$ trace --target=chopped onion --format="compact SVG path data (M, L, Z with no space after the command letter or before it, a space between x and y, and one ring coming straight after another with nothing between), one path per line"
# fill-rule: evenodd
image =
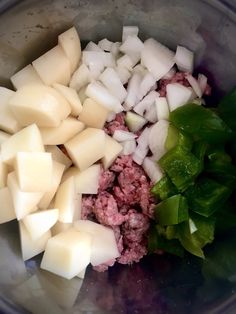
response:
M156 91L158 86L157 83L157 82L151 87L150 91Z
M144 45L142 41L136 36L132 35L134 36L128 36L121 46L120 47L120 51L128 55L133 59L135 63L138 63L141 57L141 53L144 47Z
M196 94L200 99L202 96L202 92L200 86L198 82L191 74L187 74L186 77L186 78Z
M144 116L144 113L149 110L153 103L155 103L156 98L160 97L159 96L159 93L155 91L151 91L133 108L134 111L142 116Z
M147 72L144 76L140 84L140 88L139 90L138 97L139 101L148 93L155 84L156 82L155 78L153 76L150 72Z
M122 130L115 130L114 135L113 133L113 137L116 141L120 142L132 140L136 138L137 136L137 135L131 132L126 131Z
M130 71L131 71L133 67L135 64L134 65L132 58L131 60L130 56L126 55L124 55L118 59L117 60L117 66L121 68L125 68L129 70Z
M176 73L176 71L175 67L172 67L167 74L163 76L163 79L172 79Z
M78 95L81 102L83 104L86 98L88 98L85 92L86 92L87 86L86 84L85 86L84 86L78 91Z
M112 48L113 42L110 41L106 38L103 39L98 42L98 47L99 47L103 50L109 52L110 52Z
M194 56L193 52L186 48L182 46L177 46L176 54L175 55L175 59L174 57L177 66L179 70L184 72L188 72L192 73L193 71L194 60Z
M122 103L125 99L127 95L127 92L122 83L117 73L114 69L109 67L110 68L106 68L102 74L100 75L99 79L110 92Z
M137 146L133 154L132 159L139 165L141 165L143 162L145 157L146 157L149 150L148 148L144 148L139 146Z
M138 65L134 66L133 71L136 72L134 71L138 72L144 76L147 72L148 73L146 69L140 64L136 64Z
M93 82L89 84L86 90L86 95L91 98L95 101L107 108L107 109L116 113L123 111L123 108L121 104L118 99L109 92L105 86L98 82Z
M80 66L73 74L69 84L70 87L73 88L78 91L83 87L89 83L90 83L92 76L91 78L91 74L88 68L85 64L81 64Z
M116 59L117 58L120 52L119 47L120 49L121 44L120 42L116 42L112 44L111 51L110 51L113 55Z
M123 147L123 151L120 153L123 155L128 155L133 154L136 148L136 142L133 138L133 140L129 140L127 141L121 142L121 144Z
M174 53L166 47L155 40L151 38L144 42L144 47L141 54L141 59L142 63L153 75L156 80L162 79L161 78L165 75L166 75L173 66L175 62L174 59Z
M155 183L159 181L163 176L164 175L162 170L158 164L150 158L148 157L147 156L144 160L142 165L144 170L152 182L153 183Z
M165 144L166 140L168 134L169 122L165 120L160 120L152 126L150 131L148 140L149 146L150 149L153 154L156 161L158 161L166 152Z
M122 42L124 42L127 38L129 36L138 36L139 30L140 29L136 26L123 26L122 37Z
M149 137L150 129L151 129L150 127L146 127L142 132L138 138L137 140L138 146L144 148L148 148L149 146Z
M190 100L192 96L192 92L189 88L182 85L178 83L171 83L166 86L166 96L168 103L170 111L172 111L181 106L185 104Z
M114 120L116 116L116 113L112 112L109 112L106 120L108 122L110 122Z
M155 102L156 103L157 119L160 120L168 120L169 118L169 108L166 97L158 97Z
M101 52L103 51L98 45L91 41L87 44L87 45L83 51L94 51Z
M142 79L142 75L138 71L134 72L130 79L128 83L127 92L127 94L124 105L125 110L129 110L134 107L137 103L138 101L137 96L140 86L140 84Z
M139 131L139 130L143 128L143 127L147 122L147 120L141 116L133 112L129 111L126 113L125 120L125 121L130 131L135 133Z
M101 67L113 67L115 64L114 58L112 54L108 52L101 51L83 51L82 56L82 62L89 66L99 65Z
M206 76L203 74L199 73L198 76L198 83L200 87L202 94L204 93L207 86L207 80L208 80Z
M127 83L129 80L131 76L131 73L127 68L123 67L119 67L119 66L115 68L115 70L117 73L117 74L119 77L123 85Z
M155 101L146 112L144 116L149 122L153 123L157 122L158 118L157 120L157 113Z

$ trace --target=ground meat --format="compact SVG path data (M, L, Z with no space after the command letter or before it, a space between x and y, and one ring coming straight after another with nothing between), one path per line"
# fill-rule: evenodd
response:
M118 250L121 254L123 250L124 249L123 242L123 235L121 233L120 226L113 226L113 229L117 244Z
M122 264L131 264L134 262L139 262L147 253L147 247L146 242L144 243L137 243L133 242L133 247L132 245L124 250L122 253L121 257L118 258L117 261Z
M82 199L81 215L81 219L88 220L86 219L91 219L93 216L93 212L95 201L95 197L90 195L88 196L83 196Z
M119 213L118 210L117 203L112 194L109 193L105 191L103 191L97 195L94 206L93 211L99 223L110 226L120 225L125 221L126 217Z
M116 172L122 172L125 167L127 167L131 168L133 166L133 162L132 157L131 155L123 155L121 156L120 156L116 159L114 163L111 167L110 170Z
M165 97L166 95L166 86L171 83L178 83L187 87L191 86L190 85L187 79L185 78L186 74L185 72L178 72L170 79L161 79L158 83L158 91L161 97Z
M100 175L99 182L99 192L101 192L111 188L113 186L115 178L115 173L111 171L107 170L106 171L102 170Z
M105 124L104 130L107 134L112 136L114 134L115 130L120 130L129 131L126 125L125 126L125 121L124 119L125 115L122 111L122 113L117 114L114 120Z

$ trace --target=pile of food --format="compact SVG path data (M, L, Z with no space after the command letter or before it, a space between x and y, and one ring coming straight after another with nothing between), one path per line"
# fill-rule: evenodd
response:
M91 263L95 270L103 271L115 263L130 264L137 262L149 252L159 253L168 252L182 256L185 250L204 258L203 247L214 239L216 210L221 208L233 192L236 175L235 167L224 147L232 138L233 130L212 110L205 108L204 96L208 96L212 93L205 74L193 76L194 62L193 52L179 45L175 53L151 37L144 42L138 37L138 26L123 26L122 42L112 42L104 38L96 44L90 41L82 51L79 36L74 26L58 36L58 45L53 48L11 77L15 91L0 87L0 138L1 144L0 159L0 201L2 205L0 216L1 224L15 219L19 222L22 256L25 261L45 251L41 263L42 268L69 279L78 276L83 279L87 266ZM225 106L221 105L223 116Z

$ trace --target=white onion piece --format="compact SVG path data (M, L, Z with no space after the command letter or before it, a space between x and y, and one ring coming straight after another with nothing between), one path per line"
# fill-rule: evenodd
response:
M155 40L151 38L144 42L144 47L141 54L141 59L142 63L153 75L156 80L162 79L161 78L165 75L166 75L173 66L175 62L174 59L174 53L166 47Z
M90 73L91 75L91 79L92 77L91 81L96 80L97 80L103 71L104 69L104 65L101 63L96 63L92 64L92 62L89 66Z
M104 66L107 67L115 67L115 59L112 53L108 52L104 52L104 58L103 56L104 62Z
M153 183L155 183L159 181L163 176L164 175L162 170L158 164L158 163L152 160L151 158L147 157L144 160L142 165L144 170L152 182Z
M170 111L172 111L181 106L185 104L190 100L192 96L192 92L189 88L182 85L178 83L171 83L166 86L166 96L168 103Z
M149 110L153 103L155 103L156 98L160 97L159 96L159 93L155 91L151 91L133 108L134 111L142 116L143 116L145 112Z
M149 122L154 123L158 121L157 114L156 106L155 101L146 112L144 116Z
M133 112L129 111L126 113L125 120L126 124L128 127L130 131L135 133L139 131L139 130L143 128L143 127L147 122L147 120L143 117Z
M155 104L156 102L157 119L160 120L168 120L169 118L169 108L166 97L160 97L156 99Z
M151 129L150 127L146 127L142 132L138 138L137 141L139 147L141 148L145 148L145 149L149 147L149 134Z
M120 51L125 54L129 55L134 61L135 63L139 62L139 61L141 57L141 53L144 47L144 45L142 41L136 36L132 35L133 36L128 36L125 41L124 41L120 47Z
M176 53L174 59L179 70L184 72L188 72L192 73L193 72L194 60L194 56L193 52L186 48L182 46L177 46Z
M95 65L102 67L111 67L115 65L115 63L113 55L111 53L102 51L83 51L82 56L82 62L86 64L87 66L92 67Z
M138 90L139 92L140 84L142 79L142 75L138 72L134 72L130 79L128 83L127 92L127 94L124 105L125 110L129 110L134 107L137 103L138 102L137 98Z
M116 141L120 142L132 140L136 138L137 136L137 135L131 132L126 131L122 130L115 130L114 135L113 133L113 137Z
M91 80L92 79L91 74L88 68L85 64L81 64L80 66L73 74L69 84L70 87L73 88L78 91L83 87L88 84Z
M202 94L204 93L207 86L207 80L208 80L206 76L203 74L199 73L198 76L198 83L200 87Z
M116 71L112 68L106 68L102 74L100 75L99 79L110 92L122 103L125 99L127 95L127 92L122 83Z
M87 96L91 98L95 101L107 108L107 109L116 113L123 111L123 108L118 99L109 92L106 87L104 87L101 83L97 82L93 82L88 85L85 93L86 93Z
M167 74L163 76L163 79L172 79L176 73L176 71L175 67L172 67Z
M103 50L109 52L110 52L113 44L114 43L110 41L106 38L103 39L98 42L98 47L99 47Z
M115 68L115 70L117 73L117 74L119 77L123 85L127 83L129 80L131 76L131 73L127 68L123 67L119 67L119 66Z
M136 148L136 142L133 138L133 140L129 140L127 141L121 142L121 144L123 147L123 151L120 153L123 155L128 155L133 154Z
M111 51L110 51L113 55L116 59L117 58L120 52L119 47L120 49L121 44L120 42L116 42L112 44Z
M147 155L149 150L148 148L144 148L139 146L137 146L132 156L133 161L134 161L139 165L141 165L143 163L144 159Z
M129 36L138 36L139 30L140 29L136 26L123 26L122 35L122 42L124 42L127 38Z
M147 72L144 76L140 84L140 87L138 95L138 100L140 101L151 89L154 85L155 85L156 81L152 74L149 72Z
M96 51L101 52L103 51L98 45L91 41L86 45L86 46L84 50L82 51Z
M134 66L133 71L134 71L138 72L144 76L147 72L148 74L148 71L140 64L136 64L138 65Z
M196 94L200 99L202 96L202 92L200 86L198 82L191 74L187 74L186 77L186 78Z
M151 87L150 91L156 91L158 86L157 83L157 82Z
M116 116L116 113L112 112L109 112L106 120L108 122L110 122L114 120Z
M188 88L191 92L191 95L188 101L192 101L197 98L197 94L195 92L192 87L188 87Z
M78 92L78 95L81 102L83 104L85 100L87 97L86 92L85 94L87 87L87 85L85 85L85 86L81 88Z
M158 161L166 152L165 143L167 138L169 125L169 122L165 120L160 120L152 126L150 131L148 140L149 146L150 149L153 154L156 161Z
M131 60L130 56L126 55L124 55L118 59L117 60L117 66L121 68L125 68L129 70L130 71L131 71L133 67L135 64L134 65L132 58Z

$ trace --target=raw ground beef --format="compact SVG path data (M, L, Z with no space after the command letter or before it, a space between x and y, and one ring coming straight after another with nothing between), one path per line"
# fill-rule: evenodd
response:
M125 115L122 111L121 113L117 114L114 120L105 124L104 130L107 134L112 136L114 134L115 130L120 130L129 131L129 130L125 124L124 117L125 119Z

